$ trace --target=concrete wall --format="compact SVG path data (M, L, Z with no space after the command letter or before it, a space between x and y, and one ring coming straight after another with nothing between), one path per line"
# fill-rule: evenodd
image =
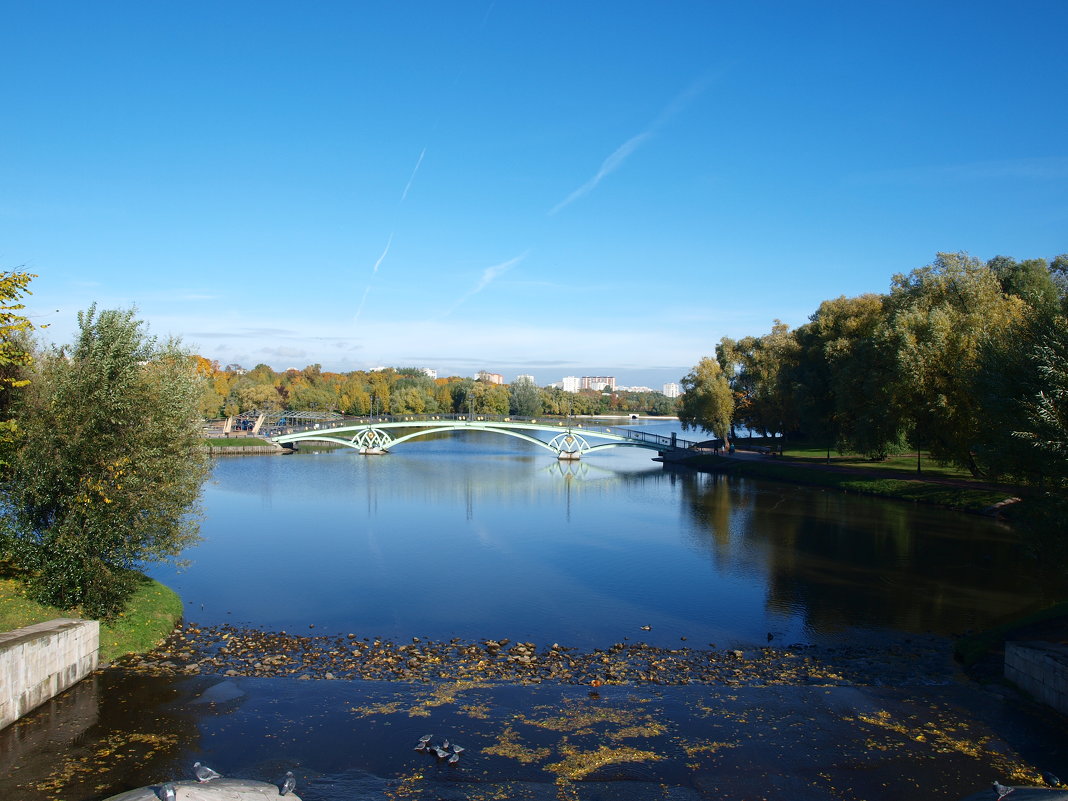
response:
M1005 646L1005 677L1044 703L1068 716L1068 647L1046 642L1007 642Z
M68 619L58 619L0 634L0 729L8 725L29 711L73 685L96 668L99 661L99 622Z

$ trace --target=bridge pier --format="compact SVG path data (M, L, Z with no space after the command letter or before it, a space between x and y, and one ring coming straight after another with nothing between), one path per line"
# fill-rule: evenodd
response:
M574 452L560 451L557 456L558 460L565 461L579 461L581 457L581 453L577 451Z

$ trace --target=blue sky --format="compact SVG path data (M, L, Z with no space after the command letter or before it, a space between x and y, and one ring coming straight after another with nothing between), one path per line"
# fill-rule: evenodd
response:
M892 274L928 264L939 250L1046 259L1068 250L1068 61L1063 44L1067 2L540 2L94 3L1 1L0 6L0 268L37 272L28 308L53 341L70 340L80 308L136 306L154 334L180 336L189 347L219 362L348 370L384 365L434 367L442 374L531 373L543 384L566 375L615 375L622 384L658 385L679 378L722 337L765 333L775 318L800 326L824 298L888 290Z

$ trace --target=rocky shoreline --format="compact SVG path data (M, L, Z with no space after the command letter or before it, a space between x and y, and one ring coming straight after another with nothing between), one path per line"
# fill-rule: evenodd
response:
M347 635L306 636L225 625L210 627L181 624L163 644L149 654L128 656L115 664L126 669L156 674L246 676L419 682L468 681L537 684L544 682L596 686L621 684L749 686L778 685L824 686L843 685L891 686L948 684L960 676L947 639L932 636L911 638L884 646L789 646L742 649L663 648L639 642L619 642L607 648L584 651L558 644L542 647L529 643L500 640L436 642L415 638L405 643Z

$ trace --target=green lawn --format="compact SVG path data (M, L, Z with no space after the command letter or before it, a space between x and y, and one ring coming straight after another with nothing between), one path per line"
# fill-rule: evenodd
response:
M784 450L783 457L802 462L824 464L854 468L869 468L902 473L912 477L917 477L917 460L916 453L893 455L881 461L873 461L857 454L839 454L832 450L828 461L826 448L788 446ZM968 471L952 466L938 464L930 459L929 455L921 451L920 462L920 476L927 475L966 479L973 478Z
M182 615L182 602L178 595L168 587L146 577L131 599L125 610L112 623L102 622L100 633L102 662L109 662L127 653L142 653L150 650L171 632ZM79 610L64 610L39 604L25 597L22 583L15 578L3 577L0 581L0 631L7 631L58 618L81 618Z

